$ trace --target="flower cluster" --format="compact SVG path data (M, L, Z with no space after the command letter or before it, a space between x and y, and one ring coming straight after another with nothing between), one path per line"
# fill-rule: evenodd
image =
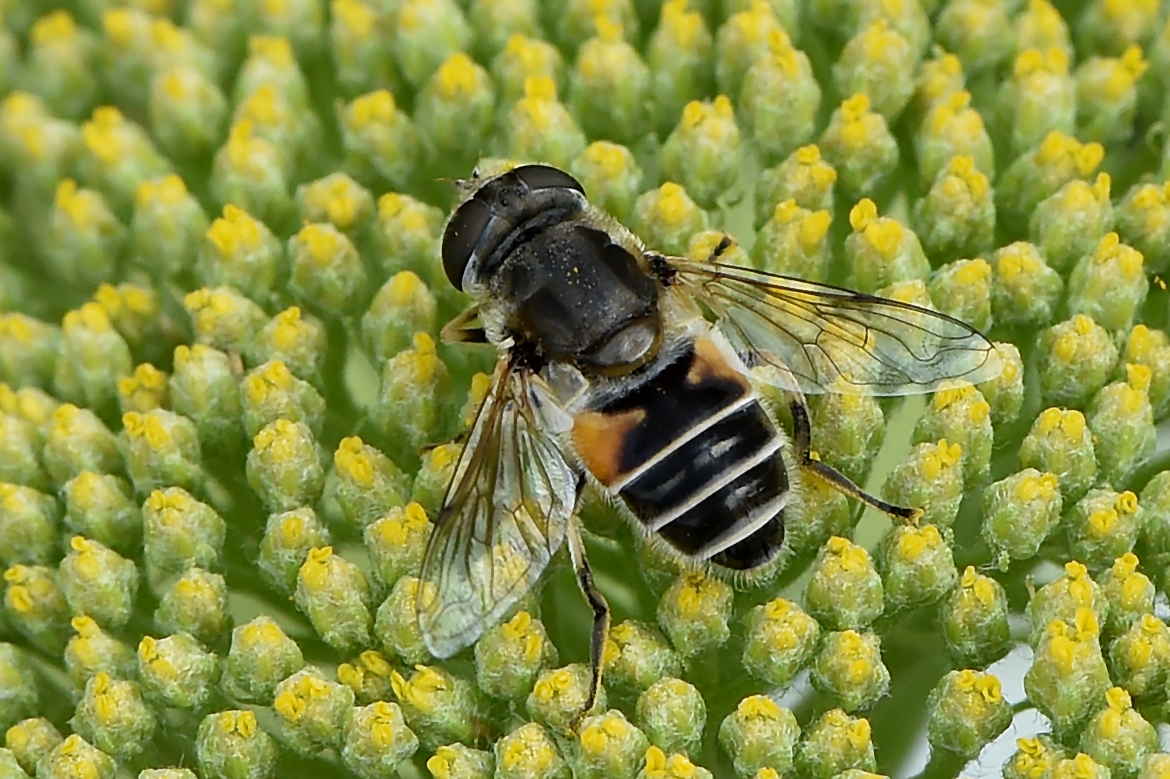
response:
M1005 777L1170 777L1170 755L1157 730L1169 724L1170 433L1170 10L1155 0L393 0L121 0L64 4L2 0L0 35L0 779L544 778L754 779L956 775L986 767ZM879 398L845 382L810 400L813 456L889 501L923 510L902 522L859 506L786 456L791 484L781 555L748 578L672 557L590 485L577 507L597 584L614 608L597 706L580 716L589 693L588 610L559 555L539 586L454 659L431 656L415 611L430 595L420 567L470 426L490 389L493 349L443 343L439 332L469 301L448 283L438 251L458 180L486 159L495 165L539 161L571 171L594 202L660 252L706 259L727 231L735 239L720 260L920 305L971 324L990 336L999 374L977 385L949 382L924 401Z

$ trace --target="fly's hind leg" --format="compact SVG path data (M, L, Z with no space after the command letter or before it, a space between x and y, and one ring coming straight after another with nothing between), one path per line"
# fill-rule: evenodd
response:
M794 443L801 467L832 486L847 496L872 507L896 519L915 522L922 516L923 510L919 508L908 508L892 504L867 493L846 476L814 456L811 450L811 425L807 407L801 394L787 391L789 406L793 421Z
M591 636L590 654L591 674L590 686L587 700L583 708L573 719L570 724L571 731L577 733L582 719L595 707L599 693L603 670L604 651L608 638L611 618L608 604L604 596L596 586L587 560L578 522L575 518L570 523L567 534L569 550L580 588L594 614Z

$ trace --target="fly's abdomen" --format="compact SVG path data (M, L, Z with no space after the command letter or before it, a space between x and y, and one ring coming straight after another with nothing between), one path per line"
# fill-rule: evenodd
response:
M780 454L783 441L745 377L710 338L700 337L652 378L623 397L576 416L573 433L578 455L601 483L620 497L647 529L653 531L685 555L735 569L750 569L766 563L777 551L783 538L783 511L788 495L788 480Z

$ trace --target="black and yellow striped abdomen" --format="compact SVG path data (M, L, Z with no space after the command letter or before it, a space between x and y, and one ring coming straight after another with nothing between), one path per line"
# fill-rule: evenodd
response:
M783 441L744 374L735 368L714 340L699 336L664 360L652 377L632 388L628 393L575 416L573 434L577 454L602 485L618 495L645 526L686 556L740 571L758 567L774 556L783 538L783 511L790 487L780 451Z

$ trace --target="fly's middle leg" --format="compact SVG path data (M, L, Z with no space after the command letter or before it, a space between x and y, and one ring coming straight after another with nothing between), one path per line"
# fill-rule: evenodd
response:
M571 731L577 733L581 721L595 706L599 694L603 670L604 651L608 638L611 619L609 606L604 596L596 586L586 557L585 550L578 523L575 519L570 522L568 530L568 546L580 588L594 614L591 636L590 654L591 674L590 686L587 700L582 710L575 716L570 724Z

